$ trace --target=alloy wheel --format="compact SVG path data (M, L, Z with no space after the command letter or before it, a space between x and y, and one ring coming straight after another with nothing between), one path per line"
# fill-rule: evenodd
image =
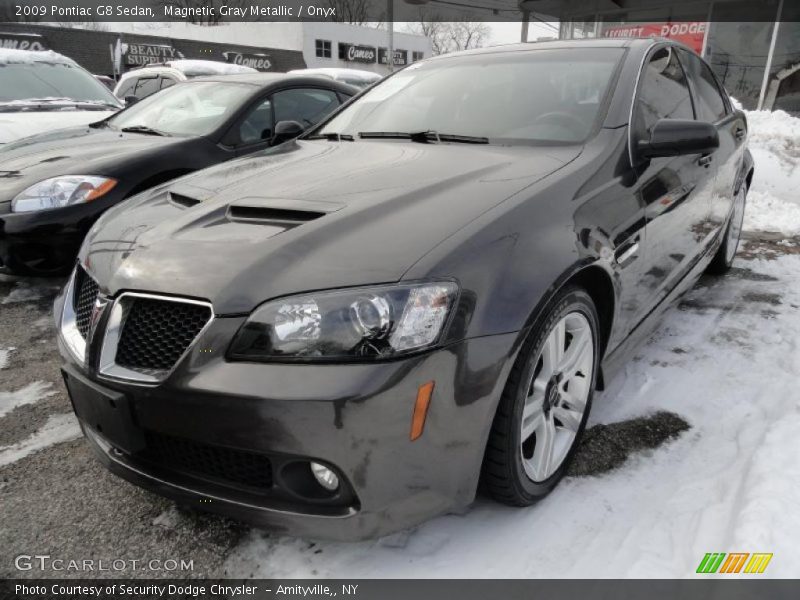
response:
M543 482L555 473L569 454L581 425L590 393L594 364L594 344L592 328L587 318L578 311L567 314L558 321L548 335L538 355L528 384L521 422L520 450L526 475L534 482Z

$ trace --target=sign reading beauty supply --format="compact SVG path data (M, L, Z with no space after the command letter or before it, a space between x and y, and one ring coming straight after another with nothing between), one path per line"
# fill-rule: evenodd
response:
M140 66L152 63L160 63L175 59L179 59L183 57L181 53L171 46L167 45L141 44L129 43L123 45L125 64L128 66Z
M658 23L634 23L604 27L602 37L664 37L680 42L701 53L705 36L708 29L708 22L662 22Z
M394 49L394 57L393 64L399 66L404 66L408 64L407 62L408 52L405 50ZM378 61L379 63L384 65L388 64L388 48L379 48Z
M43 51L48 49L46 41L41 35L35 34L26 34L6 33L0 32L0 48L7 49L25 50L34 51Z

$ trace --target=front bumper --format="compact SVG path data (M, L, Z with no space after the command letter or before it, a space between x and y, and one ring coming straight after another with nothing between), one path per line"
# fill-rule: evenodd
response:
M430 353L387 363L338 365L267 364L226 361L225 350L244 317L217 317L195 342L166 380L154 387L104 379L93 370L77 363L59 338L66 379L79 381L70 387L74 406L88 439L104 464L113 472L134 483L185 504L240 519L278 532L309 537L349 540L372 538L403 529L436 515L466 506L474 499L485 445L494 412L516 350L516 333L467 340ZM153 435L270 458L276 489L281 487L283 465L312 460L332 466L341 479L343 493L331 501L315 502L281 488L263 494L141 459L142 440ZM409 435L418 386L432 380L436 383L422 437L412 442ZM94 412L95 394L88 386L115 404L116 424L110 425Z
M10 213L10 202L0 206L0 267L22 274L47 275L64 273L73 267L83 239L93 224L102 213L122 198L103 198L97 201L57 209L24 213Z

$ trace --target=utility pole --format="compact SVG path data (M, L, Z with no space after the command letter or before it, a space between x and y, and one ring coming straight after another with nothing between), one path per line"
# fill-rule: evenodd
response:
M394 71L394 22L393 24L394 13L393 9L394 5L394 0L387 0L387 14L388 42L387 61L390 73Z

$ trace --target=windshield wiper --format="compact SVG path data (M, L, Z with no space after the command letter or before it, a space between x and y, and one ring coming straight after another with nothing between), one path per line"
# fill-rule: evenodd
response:
M309 140L320 139L325 139L329 141L354 141L354 137L349 134L341 134L332 132L330 133L318 134L304 138Z
M124 127L119 130L123 132L140 133L148 135L164 136L168 136L169 134L152 128L144 125L136 125L134 126Z
M471 136L452 134L445 134L430 130L418 132L359 132L359 137L363 139L408 139L412 141L421 143L446 142L478 144L489 144L489 139L485 137Z

